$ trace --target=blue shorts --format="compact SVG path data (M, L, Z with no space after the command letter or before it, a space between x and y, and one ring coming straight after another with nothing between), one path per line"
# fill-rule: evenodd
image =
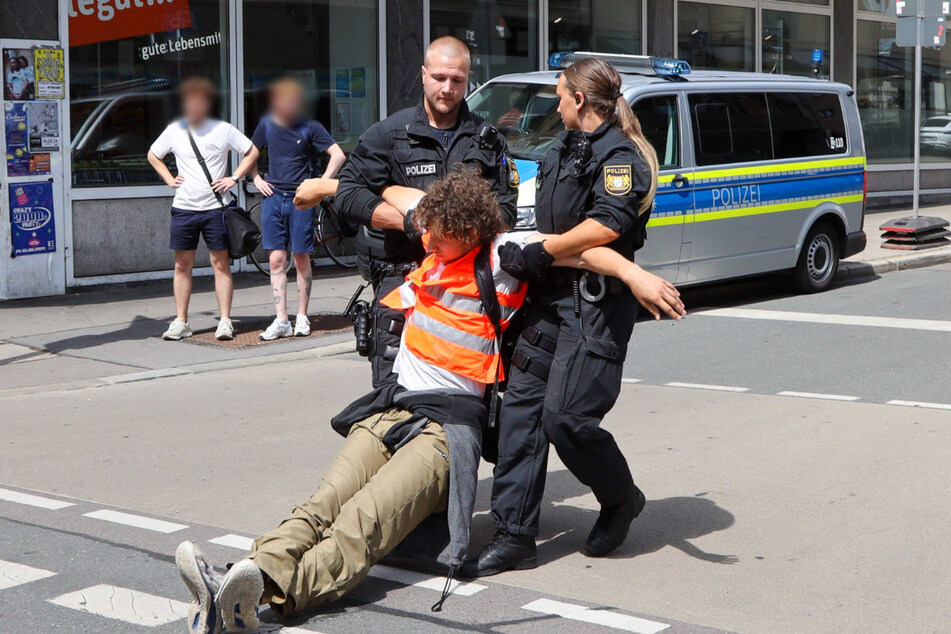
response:
M206 211L197 211L187 210L171 207L170 241L169 246L171 250L192 251L197 249L201 236L210 251L220 251L230 249L223 217L221 209Z
M292 204L295 192L280 190L274 187L274 193L270 196L263 198L261 206L262 247L267 250L289 250L294 254L310 254L314 249L314 232L315 208L299 210Z

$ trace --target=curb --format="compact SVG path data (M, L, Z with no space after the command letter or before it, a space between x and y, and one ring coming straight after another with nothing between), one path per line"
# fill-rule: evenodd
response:
M185 366L143 371L74 382L0 390L0 399L13 396L21 396L42 393L70 392L86 389L146 381L177 376L199 374L267 365L328 357L355 352L355 344L351 340L303 350L258 357L251 357L222 361L206 362Z
M883 274L899 271L951 263L951 251L943 251L936 253L919 253L864 262L856 261L842 261L836 276L836 281L851 281L879 276Z

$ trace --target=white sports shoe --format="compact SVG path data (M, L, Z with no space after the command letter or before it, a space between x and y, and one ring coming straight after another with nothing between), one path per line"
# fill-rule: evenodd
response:
M251 560L245 559L233 565L221 582L220 589L216 597L217 604L222 607L222 615L227 632L249 632L255 630L259 624L257 612L264 590L264 581L262 572Z
M175 341L192 336L193 332L188 323L179 318L175 318L170 324L167 330L163 333L162 338L168 341Z
M227 318L221 318L217 327L215 335L217 340L234 340L234 328L231 319Z
M222 621L220 611L215 602L215 598L221 583L221 576L214 569L194 542L186 541L179 545L175 554L176 565L183 580L192 596L192 601L189 607L187 626L190 634L219 634L222 629Z
M311 327L309 319L305 314L298 314L296 318L294 330L294 336L304 337L311 335Z
M262 340L269 341L281 338L291 337L294 333L290 321L282 321L276 318L267 329L258 336Z

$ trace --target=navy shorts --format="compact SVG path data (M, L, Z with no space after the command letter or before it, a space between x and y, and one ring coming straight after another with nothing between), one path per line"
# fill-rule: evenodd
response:
M222 211L218 209L210 211L197 211L187 210L171 207L170 249L178 251L192 251L197 249L201 236L210 251L220 251L229 249L229 245Z
M261 205L261 217L262 247L267 250L289 250L294 254L310 254L314 249L314 234L315 208L299 210L292 204L296 192L280 190L274 187L274 193L270 196L263 198Z

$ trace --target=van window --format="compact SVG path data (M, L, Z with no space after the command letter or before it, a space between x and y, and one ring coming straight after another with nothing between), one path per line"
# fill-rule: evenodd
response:
M677 101L676 97L671 95L642 98L631 107L637 116L645 136L655 149L661 169L679 167L681 163L680 156L680 134Z
M757 93L741 93L737 94L691 94L688 98L694 131L696 160L698 166L767 160L773 158L773 154L768 112L765 95Z
M775 158L780 159L846 153L847 149L845 126L839 96L832 93L818 94L796 93L768 93L767 98L772 129Z

